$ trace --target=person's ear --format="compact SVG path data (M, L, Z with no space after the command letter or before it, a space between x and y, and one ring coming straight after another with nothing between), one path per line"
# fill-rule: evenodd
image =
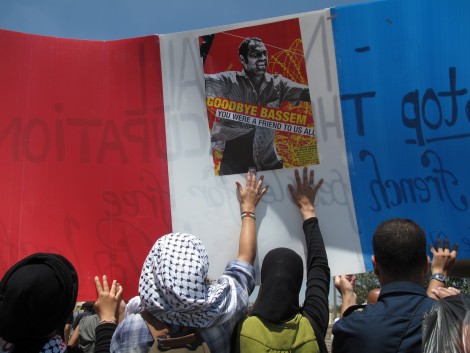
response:
M246 62L246 61L243 55L239 55L239 59L241 64L244 66L245 66Z
M372 255L372 257L371 258L374 270L374 274L378 277L380 278L380 272L379 267L376 261L375 256L376 255Z

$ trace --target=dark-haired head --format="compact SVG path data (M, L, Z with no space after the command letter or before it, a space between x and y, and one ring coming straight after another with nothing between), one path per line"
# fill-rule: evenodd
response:
M268 252L264 258L261 270L261 284L258 296L253 309L252 314L272 322L278 323L287 321L291 319L300 311L299 302L299 293L302 285L303 275L303 259L294 251L287 248L277 248Z
M427 270L428 262L426 251L426 239L424 231L418 224L411 220L399 218L394 218L382 222L377 228L373 237L373 246L374 254L373 258L374 270L379 277L382 285L390 282L399 281L408 281L420 283L424 283L424 276Z
M17 263L8 270L0 282L0 337L16 345L15 352L26 352L40 348L57 329L62 329L67 317L72 311L76 303L78 287L78 281L77 274L73 266L66 258L58 254L38 253L27 257Z
M238 51L239 56L241 56L243 57L246 62L248 59L247 54L248 56L248 49L251 42L254 42L263 43L261 39L257 37L247 37L249 38L245 38L240 45Z

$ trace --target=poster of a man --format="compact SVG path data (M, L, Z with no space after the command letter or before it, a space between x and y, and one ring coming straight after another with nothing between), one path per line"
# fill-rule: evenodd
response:
M314 164L318 163L313 126L313 119L298 21L292 20L219 33L201 38L201 55L204 59L205 86L212 147L216 174L222 175L245 173L250 167L260 171ZM239 71L231 70L236 64L240 67ZM234 52L239 55L234 61ZM224 63L228 69L222 70ZM278 149L284 150L282 156ZM272 50L276 55L269 55ZM238 41L238 52L235 46Z

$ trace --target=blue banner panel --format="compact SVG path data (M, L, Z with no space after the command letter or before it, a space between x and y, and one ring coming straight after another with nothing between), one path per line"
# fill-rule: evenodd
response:
M371 270L372 236L378 224L385 219L399 217L413 219L425 229L429 245L439 238L449 237L452 246L456 241L460 245L458 259L470 259L470 167L468 161L470 145L470 20L470 2L466 0L394 0L334 8L332 15L346 145L354 200L366 268Z

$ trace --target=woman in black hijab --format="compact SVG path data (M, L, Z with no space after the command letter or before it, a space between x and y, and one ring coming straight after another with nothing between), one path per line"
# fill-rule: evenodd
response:
M274 351L281 352L307 352L311 353L320 352L327 352L324 340L328 324L329 311L328 306L328 299L330 279L330 272L327 257L314 206L314 199L324 179L315 184L313 170L309 173L306 166L303 170L303 177L301 181L298 170L295 170L296 187L288 185L290 192L304 219L303 225L307 248L307 286L303 308L299 306L299 295L303 278L303 262L301 257L291 249L283 248L277 248L270 251L264 258L261 270L261 286L251 316L243 320L239 325L235 349L236 353L258 353Z
M0 338L13 345L13 353L24 352L39 353L42 349L54 352L64 352L66 347L58 333L64 326L67 316L72 312L76 302L78 289L78 278L74 267L66 258L57 254L38 253L29 256L20 261L7 271L0 283Z

